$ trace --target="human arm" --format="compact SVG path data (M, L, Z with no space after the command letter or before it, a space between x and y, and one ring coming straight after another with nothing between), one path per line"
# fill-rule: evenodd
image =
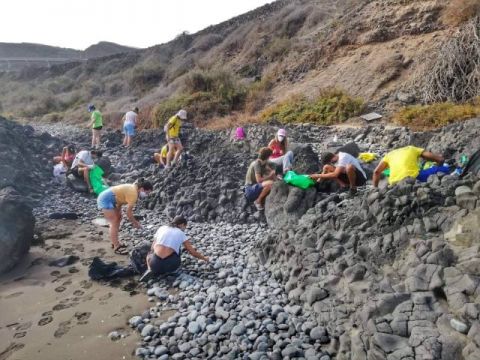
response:
M127 217L132 224L135 228L141 228L141 226L140 222L136 220L134 216L133 211L134 204L128 204L127 209Z
M441 155L432 153L432 152L427 151L423 151L421 155L421 156L423 159L433 161L439 164L443 163L444 161L444 157Z
M166 166L166 162L164 161L164 157L160 155L159 158L159 163L165 167Z
M378 186L382 172L388 168L388 164L386 162L382 161L381 161L376 168L373 173L372 181L374 187L378 187Z
M255 169L255 176L257 183L261 184L262 183L265 181L270 180L275 180L275 176L276 174L274 169L268 168L270 171L268 175L262 176L260 171L257 172Z
M316 180L324 179L328 180L329 179L333 179L337 178L341 175L342 169L344 167L335 167L335 170L332 172L320 174L313 174L309 176L311 179Z
M186 250L193 256L201 260L208 262L209 260L209 258L203 255L195 249L189 240L185 240L183 244Z

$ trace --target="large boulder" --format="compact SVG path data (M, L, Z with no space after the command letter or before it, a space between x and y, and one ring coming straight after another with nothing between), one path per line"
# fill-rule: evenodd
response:
M319 162L318 155L314 151L310 145L306 144L291 144L289 150L293 151L294 157L294 164L293 168L297 173L302 174L308 174L315 173L319 171Z
M305 190L289 185L283 182L276 182L273 186L271 192L266 199L265 210L265 214L267 222L271 227L278 227L295 224L306 212L310 208L314 205L317 192L315 188L312 188Z
M32 213L32 209L27 203L23 197L16 192L12 187L0 190L0 246L1 250L0 255L0 273L8 271L14 267L19 261L29 250L33 238L35 219Z

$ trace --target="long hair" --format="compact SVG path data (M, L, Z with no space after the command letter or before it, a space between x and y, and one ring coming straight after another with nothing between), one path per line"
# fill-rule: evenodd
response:
M182 216L177 216L170 222L169 226L171 227L175 227L177 228L182 225L186 225L187 224L187 220Z

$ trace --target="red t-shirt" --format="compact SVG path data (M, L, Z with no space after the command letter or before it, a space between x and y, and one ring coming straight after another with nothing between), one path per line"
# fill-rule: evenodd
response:
M270 150L271 148L273 152L271 156L269 157L272 159L277 158L284 155L284 152L281 146L281 143L277 141L274 140L270 145Z

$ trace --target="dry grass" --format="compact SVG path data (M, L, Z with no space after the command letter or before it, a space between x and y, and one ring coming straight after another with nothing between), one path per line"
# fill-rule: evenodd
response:
M445 23L453 26L457 26L467 21L480 14L480 0L451 0L447 6L444 12L443 16L443 20Z
M478 98L474 101L469 103L457 104L450 102L437 103L429 105L418 105L406 107L397 112L393 117L393 121L398 124L409 127L416 130L428 130L445 126L452 123L466 120L480 115L480 98Z

